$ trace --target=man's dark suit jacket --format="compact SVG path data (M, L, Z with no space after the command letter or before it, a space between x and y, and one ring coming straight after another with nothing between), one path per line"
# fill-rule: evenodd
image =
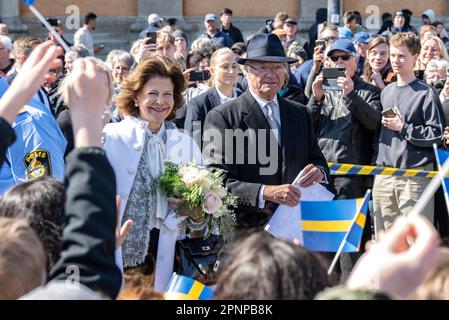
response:
M266 201L264 209L259 209L258 196L261 185L273 185L290 184L304 167L310 163L325 169L327 181L331 181L328 167L325 159L319 148L312 126L308 109L303 105L278 97L281 121L281 147L270 131L269 124L261 108L248 90L236 99L213 109L208 113L205 122L203 139L204 143L203 153L211 162L211 166L223 170L223 179L228 189L234 195L238 197L238 208L236 209L237 223L237 228L245 228L262 227L266 224L276 208L276 204ZM247 139L243 145L225 145L226 139L229 141L229 130L227 131L228 139L224 129L240 129L244 132L248 129L255 129L255 138ZM269 167L270 163L277 164L277 170L272 174L261 174L261 169ZM221 132L221 139L211 139L208 134L216 134ZM236 164L236 155L244 160ZM256 149L258 154L263 154L251 159ZM268 132L265 137L261 134ZM270 153L271 148L274 152Z
M186 108L186 116L184 126L184 128L189 135L194 138L197 143L202 141L202 131L203 133L205 119L208 112L221 104L220 96L215 88L212 88L207 91L196 97L187 103ZM196 120L196 122L201 122L201 127L194 126L193 124ZM241 91L237 89L237 96L241 96Z

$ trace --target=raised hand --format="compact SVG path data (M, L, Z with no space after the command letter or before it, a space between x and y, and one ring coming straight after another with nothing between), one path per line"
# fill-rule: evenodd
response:
M46 75L50 69L56 68L62 64L61 60L57 59L63 52L62 48L54 46L52 41L48 41L39 45L34 49L29 57L25 62L12 83L10 87L3 96L0 101L0 116L10 123L14 122L14 121L19 109L26 105L29 100L38 90L42 84Z
M73 65L73 69L69 76L70 78L66 79L67 83L69 110L70 110L74 131L75 143L76 147L85 147L92 146L101 147L101 133L103 126L103 117L105 108L111 95L111 79L106 72L99 65L99 60L92 58L77 59Z

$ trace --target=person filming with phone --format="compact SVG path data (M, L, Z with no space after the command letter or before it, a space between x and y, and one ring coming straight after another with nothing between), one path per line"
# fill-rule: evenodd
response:
M380 89L360 79L356 74L358 58L354 45L348 39L339 39L332 44L327 53L327 64L332 68L323 68L321 73L316 78L312 86L312 95L308 105L320 148L328 162L357 164L366 165L372 164L374 151L372 147L376 132L380 126L381 118ZM364 197L367 182L364 176L334 176L334 183L337 193L336 199ZM360 253L342 254L340 264L343 279L346 279ZM369 220L364 227L369 230ZM333 78L324 78L329 75Z

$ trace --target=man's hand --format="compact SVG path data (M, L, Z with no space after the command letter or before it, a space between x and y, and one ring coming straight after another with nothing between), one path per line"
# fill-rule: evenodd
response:
M300 178L299 182L300 186L306 188L314 184L322 182L324 179L324 175L321 169L312 164L308 164L304 169L304 176Z
M312 85L312 90L313 96L316 101L321 101L325 93L323 86L324 77L322 73L315 78L315 79Z
M316 46L314 49L313 59L314 63L314 67L316 72L320 70L321 66L322 63L324 59L324 55L323 50L324 52L324 47L322 46Z
M402 129L404 125L404 124L400 116L398 114L396 117L392 118L386 117L382 117L382 125L387 128L393 131L400 132Z
M438 247L437 243L438 235L431 223L424 216L409 216L407 220L401 217L397 219L391 229L386 233L382 237L377 243L371 245L369 249L358 261L347 282L347 286L351 289L374 289L389 293L402 298L407 298L421 283L429 271L435 264L437 259Z
M284 204L293 207L298 205L301 195L300 191L294 186L289 184L274 186L267 185L264 187L263 198L264 200L280 204Z
M337 82L338 86L342 88L343 92L343 96L346 96L354 90L354 83L352 79L349 75L347 71L346 73L346 77L339 77L337 80Z

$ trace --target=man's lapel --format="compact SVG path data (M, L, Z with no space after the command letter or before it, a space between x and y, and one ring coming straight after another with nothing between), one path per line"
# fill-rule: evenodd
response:
M295 152L300 152L296 142L300 140L298 135L301 131L296 120L296 116L291 107L287 104L286 100L278 96L278 99L280 111L281 124L282 160L282 177L283 183L291 183L291 181L287 181L289 176L288 171L288 167L292 167L292 162L295 161ZM293 174L297 175L299 172Z
M246 124L248 128L253 129L263 129L270 130L271 128L262 110L256 100L252 96L249 90L242 95L241 103L241 107L243 120Z

